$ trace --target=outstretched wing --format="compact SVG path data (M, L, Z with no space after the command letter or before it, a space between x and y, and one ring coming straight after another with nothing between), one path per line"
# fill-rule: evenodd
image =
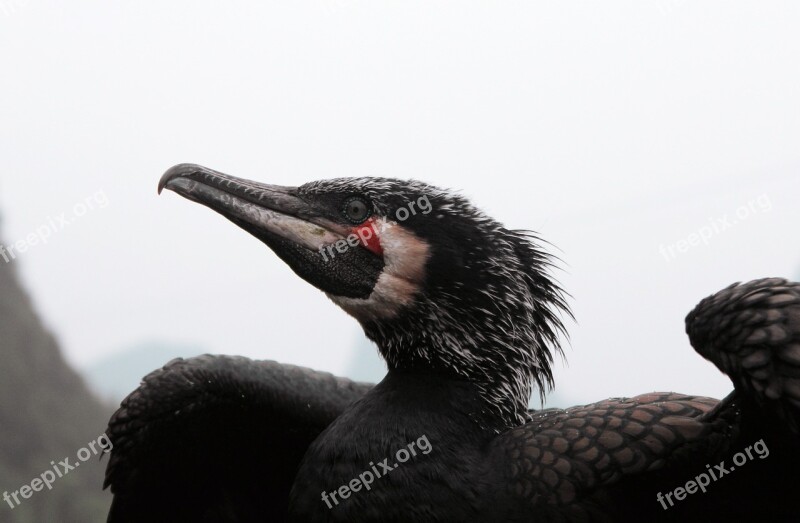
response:
M732 378L736 391L723 401L668 393L655 393L628 399L612 399L590 405L563 410L548 410L535 414L531 422L498 438L497 449L508 457L507 481L515 496L524 501L520 511L544 521L731 520L764 517L773 521L796 521L797 515L794 492L800 463L800 443L796 435L800 413L800 284L772 278L733 285L702 301L687 317L687 332L694 348ZM686 494L690 483L698 493L700 477L710 485L696 496ZM680 499L670 497L679 489L684 490Z
M112 523L154 521L189 521L198 522L279 520L283 518L297 467L308 446L350 403L364 395L372 386L299 367L238 357L204 355L196 358L175 360L145 377L139 388L128 396L110 420L107 434L113 446L106 473L105 487L111 487L114 497L108 521Z
M753 400L763 411L776 415L796 432L800 418L800 284L777 278L769 278L733 285L703 300L686 318L686 329L692 345L698 353L715 364L722 372L728 375L742 398Z
M735 412L717 413L718 400L672 393L653 393L630 398L616 398L589 405L562 410L552 409L534 414L532 421L497 438L494 451L502 453L509 464L504 480L509 496L521 501L517 512L509 516L541 521L627 521L632 513L646 520L659 515L662 510L655 498L660 486L650 478L667 470L681 467L702 455L718 455L727 445ZM640 492L637 483L651 485ZM617 500L618 493L624 493L625 500Z

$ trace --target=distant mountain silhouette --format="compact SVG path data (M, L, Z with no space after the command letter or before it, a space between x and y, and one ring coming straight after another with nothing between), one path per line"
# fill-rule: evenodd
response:
M113 354L89 365L81 370L88 381L92 390L105 400L118 404L131 392L135 390L144 376L154 370L160 368L172 359L180 357L188 358L209 352L196 345L174 344L162 342L148 342L139 344L118 353Z
M18 260L8 263L0 257L0 411L0 521L7 523L39 523L44 522L87 523L104 521L111 497L101 489L105 461L93 454L77 468L51 483L52 491L38 483L32 485L35 479L66 457L72 465L78 461L79 451L102 435L112 408L96 399L76 372L67 365L54 338L44 327L34 311L31 301L19 284L15 268ZM22 492L17 496L21 503L12 508L2 497L5 492L12 493L24 486L40 487L40 491L25 491L30 497L25 500Z

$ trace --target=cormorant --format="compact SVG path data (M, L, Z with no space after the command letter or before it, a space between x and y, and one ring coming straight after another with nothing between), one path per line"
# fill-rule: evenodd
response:
M180 164L167 171L158 185L213 209L264 242L299 275L359 321L388 364L388 375L375 386L274 362L223 356L175 360L147 376L109 421L108 435L114 444L105 481L114 494L109 522L176 521L492 521L795 521L799 515L794 494L800 477L797 426L800 399L800 285L777 278L734 285L702 301L687 318L687 331L694 348L732 378L735 390L722 401L673 393L652 393L630 398L615 398L576 408L529 411L527 406L534 384L540 394L553 385L551 366L569 312L564 293L548 273L553 261L533 234L510 230L476 209L464 198L420 182L375 178L332 179L288 188L242 180L196 165Z

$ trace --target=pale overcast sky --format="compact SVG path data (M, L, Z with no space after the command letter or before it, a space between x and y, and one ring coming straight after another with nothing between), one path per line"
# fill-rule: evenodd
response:
M247 355L343 373L360 333L356 323L282 264L267 248L213 212L168 193L157 197L156 184L163 170L178 162L200 163L237 176L286 185L345 175L412 177L460 190L510 227L535 229L558 248L566 270L559 277L571 294L578 323L569 325L573 341L557 374L559 395L580 402L663 389L722 397L730 388L728 381L691 349L683 331L683 318L698 300L732 282L770 275L800 278L800 95L800 3L736 1L474 2L343 0L330 2L106 1L0 0L0 205L4 242L15 243L65 213L72 222L14 259L50 328L57 334L70 361L83 365L147 339L200 344L212 352Z

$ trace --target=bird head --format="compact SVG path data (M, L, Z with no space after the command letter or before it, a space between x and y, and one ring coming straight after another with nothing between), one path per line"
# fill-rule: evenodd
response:
M166 171L159 184L159 192L166 188L215 210L266 244L304 280L326 293L329 298L358 321L369 338L375 342L390 370L432 372L475 382L485 397L484 415L495 420L494 427L513 426L527 419L527 406L534 383L542 396L552 384L553 354L561 352L562 314L570 315L563 292L549 274L553 259L539 247L539 240L531 233L509 230L474 207L466 198L421 182L372 177L329 179L292 187L263 184L234 177L192 164L180 164Z

